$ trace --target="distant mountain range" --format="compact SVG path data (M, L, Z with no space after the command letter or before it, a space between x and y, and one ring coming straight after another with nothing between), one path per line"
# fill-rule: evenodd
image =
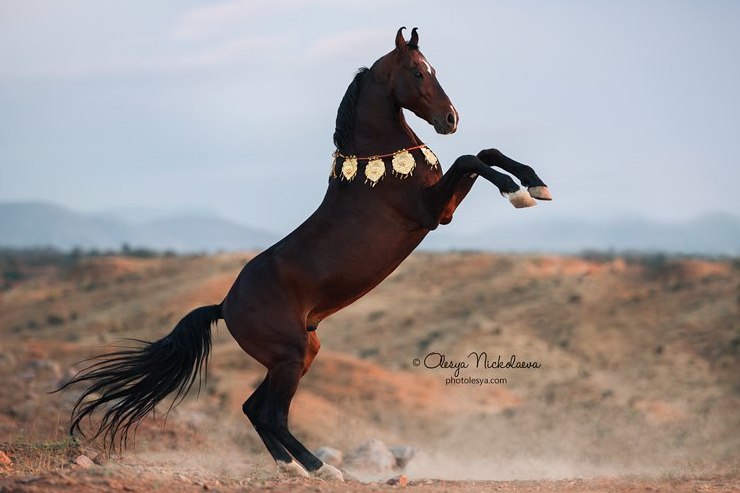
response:
M175 215L142 223L135 223L110 214L98 215L79 213L53 204L32 202L28 203L0 203L0 247L54 247L65 251L77 247L85 249L119 249L125 243L132 247L185 252L256 249L266 248L277 239L277 235L263 230L242 225L215 216Z
M644 251L659 251L673 253L740 256L740 218L727 214L708 214L686 222L662 223L639 218L626 218L593 222L580 219L524 219L514 224L505 224L473 234L462 234L449 227L441 227L424 241L422 248L428 250L481 250L525 252L579 253L585 250ZM135 222L114 214L99 215L79 213L50 203L29 202L25 203L0 203L0 247L53 247L64 250L75 248L118 249L125 243L133 247L192 252L227 250L262 249L274 243L280 237L271 232L226 220L215 215L177 214L144 222Z
M629 251L740 256L740 218L729 214L714 213L701 216L691 220L669 223L652 221L637 217L605 220L600 223L581 219L525 219L514 224L505 224L473 234L450 234L442 229L437 233L428 237L422 246L433 250L465 249L522 252L578 253L589 250L625 252Z

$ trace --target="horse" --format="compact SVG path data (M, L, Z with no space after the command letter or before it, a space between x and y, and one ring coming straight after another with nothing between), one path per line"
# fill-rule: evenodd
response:
M107 444L126 447L128 433L168 395L175 394L170 409L179 404L208 365L212 326L222 319L241 348L266 368L266 376L241 407L282 474L342 481L343 472L317 458L289 431L288 416L291 402L301 379L308 371L320 348L317 329L323 320L365 295L397 268L431 230L451 222L453 214L479 176L491 182L517 208L535 205L534 199L551 200L549 189L531 167L513 160L494 149L484 149L476 155L461 155L443 174L436 155L417 137L404 118L404 108L433 126L438 134L453 134L457 128L460 116L436 78L436 71L419 50L417 28L412 29L409 41L405 40L402 27L396 32L394 49L368 67L357 71L338 107L334 137L335 146L328 186L321 205L294 231L246 263L221 303L197 308L180 320L170 334L154 342L138 341L138 345L89 359L90 364L57 390L81 383L88 385L73 407L70 434L84 434L80 424L100 408L105 410L92 438L102 437ZM522 188L508 175L493 169L494 165L520 179Z

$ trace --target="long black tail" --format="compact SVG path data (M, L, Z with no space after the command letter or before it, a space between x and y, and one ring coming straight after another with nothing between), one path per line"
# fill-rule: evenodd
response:
M85 437L80 425L84 418L89 416L100 407L106 407L105 412L92 439L102 436L106 445L112 448L126 448L129 431L133 428L168 395L176 393L167 412L179 404L198 379L199 387L204 381L211 345L211 326L222 318L220 305L199 307L186 315L166 337L153 342L134 340L141 346L122 350L85 360L92 363L56 391L62 390L77 383L87 383L88 387L78 399L72 412L71 435L77 431Z

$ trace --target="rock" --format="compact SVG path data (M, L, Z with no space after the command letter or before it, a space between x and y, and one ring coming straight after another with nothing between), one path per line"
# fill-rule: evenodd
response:
M108 463L109 461L108 457L105 456L105 454L98 454L93 458L93 462L98 465L104 465Z
M389 448L390 451L394 456L396 460L396 467L401 470L403 470L411 459L414 457L416 452L414 448L406 445L402 445L400 446L396 446Z
M79 455L74 459L73 463L80 467L81 468L86 469L90 468L94 466L94 462L88 457L85 455Z
M343 454L341 451L331 447L323 446L315 452L316 457L320 459L324 463L332 465L336 467L340 467L343 462Z
M0 370L6 371L10 370L16 366L16 357L10 352L0 352Z
M346 456L344 461L346 468L362 472L367 474L384 475L392 474L396 467L396 458L388 449L383 442L377 439L371 439L361 444Z
M81 453L89 458L95 462L95 461L99 455L101 455L99 452L90 448L82 448Z
M408 480L407 476L402 474L402 475L397 476L390 479L386 482L386 484L391 485L398 485L404 487L408 484Z
M62 371L60 365L56 361L45 359L33 359L27 364L27 368L31 371L34 377L39 378L43 378L55 381L59 380L62 375Z
M0 450L0 467L8 467L12 466L12 460L6 455L4 451Z

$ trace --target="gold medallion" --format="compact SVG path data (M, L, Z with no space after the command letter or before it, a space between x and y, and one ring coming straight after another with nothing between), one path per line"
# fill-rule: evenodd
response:
M424 156L426 161L432 168L436 168L439 162L435 154L426 146L421 148L421 150Z
M356 176L357 172L357 159L354 157L346 157L343 162L341 171L343 176L345 180L350 181Z
M358 173L358 162L368 160L367 164L364 169L365 182L374 187L385 175L386 170L383 158L392 157L391 168L392 174L400 178L408 178L416 167L416 161L411 151L416 150L421 150L425 160L430 167L437 168L439 162L435 154L425 145L421 144L416 146L398 150L392 153L367 157L358 157L354 155L349 156L342 154L337 150L333 153L332 167L330 177L352 181ZM338 158L342 158L342 164L339 173L337 170Z
M384 176L385 172L385 165L382 159L374 158L369 161L366 166L365 171L365 175L370 184L374 187L380 179Z
M406 178L411 175L412 172L415 167L415 160L413 156L410 152L404 150L394 154L392 161L392 167L395 174L402 178Z

